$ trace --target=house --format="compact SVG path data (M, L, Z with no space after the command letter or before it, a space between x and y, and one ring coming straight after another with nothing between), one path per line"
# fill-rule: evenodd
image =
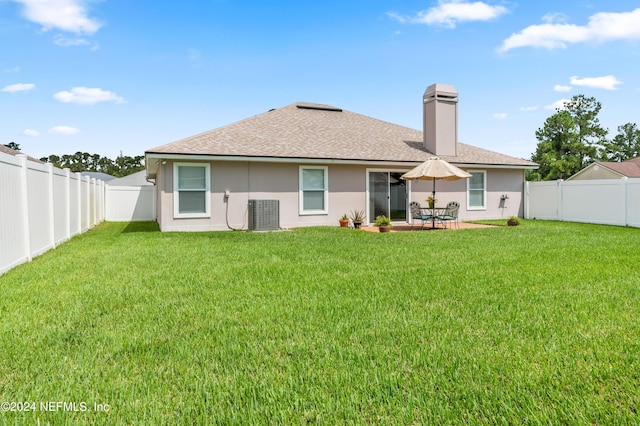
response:
M412 201L424 202L432 190L433 181L402 181L401 175L435 154L472 174L469 180L437 182L437 206L454 200L460 203L460 220L522 216L525 170L538 167L535 163L458 142L458 93L452 85L435 84L428 87L423 96L423 132L327 105L298 102L225 126L146 151L147 179L155 180L157 193L157 219L162 231L204 231L234 229L256 229L256 218L263 214L274 215L280 228L326 225L336 226L340 216L353 210L365 210L367 222L372 222L383 213L397 223L409 223L408 205Z
M40 160L22 153L21 151L15 150L4 145L0 144L0 152L10 155L15 156L22 155L26 155L27 160L30 161L41 164L44 162Z
M567 179L568 180L586 180L607 179L640 178L640 157L636 157L636 158L620 162L604 162L596 161Z

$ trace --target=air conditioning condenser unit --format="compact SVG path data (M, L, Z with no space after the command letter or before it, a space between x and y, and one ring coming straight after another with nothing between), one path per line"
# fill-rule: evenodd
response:
M248 213L248 226L250 231L271 231L280 229L279 220L279 200L257 200L249 200Z

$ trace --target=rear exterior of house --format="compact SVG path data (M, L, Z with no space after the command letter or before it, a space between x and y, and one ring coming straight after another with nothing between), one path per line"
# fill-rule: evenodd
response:
M537 167L534 163L457 142L457 93L451 85L430 85L423 97L424 132L418 131L325 105L296 103L220 128L146 151L147 176L156 183L158 221L162 231L204 231L238 229L259 229L266 214L272 226L274 217L279 228L326 225L337 226L339 217L354 210L364 210L368 224L384 213L396 223L411 222L408 206L411 201L424 202L433 189L433 181L403 181L399 176L435 154L472 174L472 179L456 181L436 181L437 205L444 206L450 201L460 202L460 220L503 218L523 213L524 170Z

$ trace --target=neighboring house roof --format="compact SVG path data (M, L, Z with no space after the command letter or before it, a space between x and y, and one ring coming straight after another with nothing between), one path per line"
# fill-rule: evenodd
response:
M4 145L0 144L0 152L14 156L22 154L26 155L20 151L15 150L8 147ZM45 164L40 160L35 158L27 155L27 160L34 162L42 164Z
M610 169L627 177L632 178L640 178L640 157L635 158L621 162L600 162L601 165Z
M567 179L570 180L580 180L582 175L589 175L591 179L597 176L597 170L599 166L613 173L612 177L617 175L621 178L623 177L634 178L640 178L640 157L636 157L636 158L620 162L604 162L596 161Z
M107 183L111 186L149 186L154 184L146 180L146 172L147 171L143 170L121 178L113 179Z
M236 157L259 157L366 161L402 162L413 163L424 161L433 154L425 149L421 131L390 123L327 105L298 102L222 127L148 150L146 154L158 157L174 155L194 155ZM535 168L535 163L458 142L458 156L439 156L452 163L475 165L493 165Z
M86 176L104 181L105 182L109 182L115 179L116 179L116 177L100 172L88 172L86 171L81 173L82 176Z

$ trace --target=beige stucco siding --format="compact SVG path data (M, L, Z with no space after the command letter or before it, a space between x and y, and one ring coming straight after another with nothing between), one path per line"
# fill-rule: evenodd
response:
M485 209L472 209L468 208L467 189L467 180L447 181L440 180L436 181L436 192L437 206L444 207L448 202L453 201L460 203L460 209L459 214L460 220L474 220L507 218L511 216L518 216L522 217L524 208L523 203L524 174L523 170L480 168L464 168L468 171L486 171L487 187ZM433 186L433 181L412 181L411 186L411 201L417 201L426 206L426 198L432 194ZM501 199L502 195L507 195L507 199L503 201Z
M167 161L158 173L159 209L162 213L158 217L161 229L165 231L190 231L227 230L231 228L247 229L247 208L249 199L277 199L280 203L280 224L284 229L305 226L336 225L341 215L355 209L365 209L365 176L363 166L328 165L328 179L329 193L328 198L329 214L300 215L299 211L299 166L303 164L231 162L211 162L211 218L175 219L173 212L173 162ZM228 208L224 198L225 191L229 191Z
M326 166L328 171L328 214L300 214L299 177L300 166L306 163L278 163L231 161L210 162L210 217L193 219L174 218L173 193L173 162L168 160L160 166L156 180L158 193L158 221L162 231L203 231L226 230L232 228L247 229L249 199L277 199L280 203L280 227L287 228L310 226L337 226L339 217L355 209L367 210L367 171L374 168L361 165L330 164ZM461 204L460 218L464 220L507 217L513 215L523 215L522 194L524 183L524 174L522 170L501 169L488 169L487 174L487 201L485 210L468 210L467 205L467 184L465 180L455 181L437 181L436 186L438 205L443 206L450 201L457 201ZM411 190L408 201L417 201L425 205L425 199L431 194L433 182L429 181L414 181L409 183ZM504 203L499 199L503 193L509 197ZM230 191L229 199L225 202L224 191ZM398 167L389 170L402 171Z

